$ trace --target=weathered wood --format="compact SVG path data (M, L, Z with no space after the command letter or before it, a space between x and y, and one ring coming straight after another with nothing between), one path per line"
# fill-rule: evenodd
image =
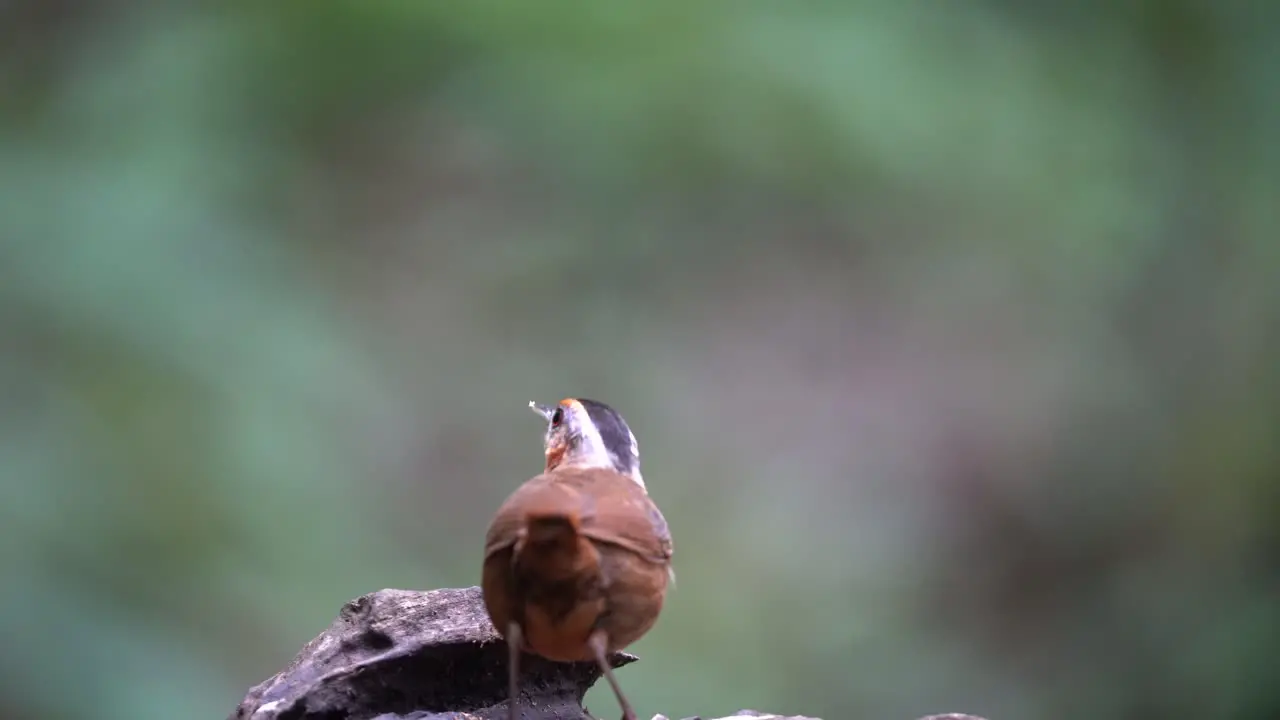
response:
M385 589L356 598L345 605L329 628L305 645L283 670L250 690L228 720L507 720L507 647L490 623L478 587L424 591ZM526 654L522 659L520 708L522 720L590 720L581 703L585 694L602 673L594 663L555 663ZM722 720L818 720L801 716L784 716L744 710ZM615 653L610 660L616 669L638 659L628 653ZM982 720L973 716L940 715L921 720Z
M810 717L807 715L775 715L770 712L760 712L753 710L738 710L735 714L708 720L819 720L818 717ZM652 720L672 720L665 715L654 715ZM704 720L699 717L685 717L685 720Z
M349 601L329 628L305 645L285 669L252 689L230 717L234 720L351 720L407 718L441 720L448 718L506 719L507 689L507 647L490 623L477 587L420 591L385 589ZM585 718L581 698L601 673L595 663L554 663L526 655L522 661L523 716L531 720L546 718ZM632 655L617 652L611 660L616 668L636 660Z

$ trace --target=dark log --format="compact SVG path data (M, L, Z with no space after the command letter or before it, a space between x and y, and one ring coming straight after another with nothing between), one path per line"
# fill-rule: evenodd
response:
M306 645L283 671L251 689L231 717L235 720L350 720L408 718L504 718L507 701L507 648L487 617L478 587L421 591L386 589L348 601L330 627ZM594 663L555 663L527 655L522 658L523 711L528 720L544 718L585 718L581 698L601 673ZM637 659L631 655L617 652L611 661L618 668Z
M477 587L424 591L385 589L348 601L330 627L308 643L283 670L250 690L228 720L507 720L507 647L490 622ZM521 675L521 720L590 720L582 704L584 694L602 674L594 663L556 663L524 654ZM765 720L817 720L800 716L782 716L743 710L730 718ZM634 655L615 652L610 661L616 669L637 660ZM982 720L971 716L946 715L923 720Z

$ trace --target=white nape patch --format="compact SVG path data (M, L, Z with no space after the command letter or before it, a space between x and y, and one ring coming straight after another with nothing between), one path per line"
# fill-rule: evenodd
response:
M633 433L628 426L628 431L630 443L631 463L632 469L630 475L634 481L647 491L647 487L643 479L640 468L640 458L638 446L638 441Z
M630 443L628 452L629 456L626 462L622 462L623 458L618 458L616 454L610 453L611 458L615 468L621 464L631 469L625 474L644 489L645 489L647 494L647 488L640 470L640 465L638 447L638 443L632 431L627 427Z
M576 431L576 444L571 450L575 464L579 464L587 466L613 468L613 461L611 455L605 445L598 429L593 422L586 411L575 403L573 425L571 429Z
M585 408L575 403L573 410L573 423L571 429L576 431L575 444L563 460L563 464L584 467L596 467L616 469L618 464L617 459L606 446L598 429ZM633 469L625 474L647 492L647 488L639 469L638 446L633 433L629 429L632 455L632 462L628 463Z

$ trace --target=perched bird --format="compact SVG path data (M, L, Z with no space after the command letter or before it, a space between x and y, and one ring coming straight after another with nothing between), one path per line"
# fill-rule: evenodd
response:
M509 645L510 719L517 718L520 652L530 652L558 662L593 661L599 664L622 708L624 720L636 720L636 714L622 692L607 659L609 654L633 643L650 630L659 616L672 575L673 545L665 518L648 494L641 474L637 441L621 415L604 403L582 398L568 398L551 407L529 403L547 422L544 440L545 470L516 489L499 508L487 533L481 586L489 618Z

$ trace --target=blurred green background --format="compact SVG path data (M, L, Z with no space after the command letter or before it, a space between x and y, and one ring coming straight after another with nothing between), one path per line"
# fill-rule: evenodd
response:
M379 589L475 585L486 523L507 492L541 468L541 426L524 405L579 394L619 407L639 437L647 480L673 527L679 582L656 629L633 648L644 659L619 676L642 714L723 716L742 706L839 718L901 718L962 709L996 718L1280 717L1274 653L1280 642L1280 239L1280 3L1128 2L360 2L177 4L9 0L0 14L0 719L220 718L328 624L347 599ZM587 698L597 715L617 716L603 682Z

